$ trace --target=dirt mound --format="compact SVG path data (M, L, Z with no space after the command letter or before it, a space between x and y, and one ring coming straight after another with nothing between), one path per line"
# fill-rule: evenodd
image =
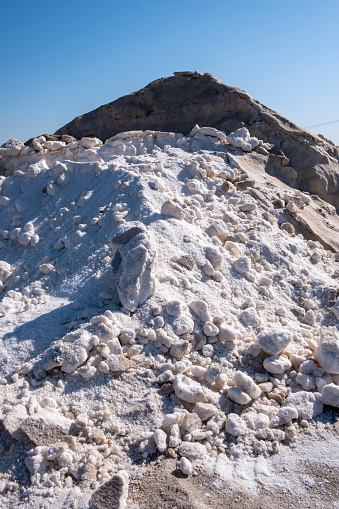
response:
M247 93L237 88L225 85L210 73L180 72L171 77L161 78L151 83L144 88L78 117L55 132L59 135L66 134L79 138L86 136L95 136L103 141L123 131L138 130L151 130L181 132L185 134L189 133L195 124L213 127L229 133L245 125L252 135L274 145L281 163L268 166L267 171L285 182L287 177L294 177L294 187L318 195L339 209L339 149L326 140L312 134L255 100Z

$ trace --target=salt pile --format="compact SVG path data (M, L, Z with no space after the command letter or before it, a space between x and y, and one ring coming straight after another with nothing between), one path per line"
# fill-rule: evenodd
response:
M20 503L16 497L18 482L11 467L0 476L0 488L9 505L15 499L18 507L26 507L36 494L44 494L52 504L64 489L73 502L85 492L97 508L111 483L118 494L117 507L126 507L128 474L155 454L172 456L183 474L190 476L203 468L206 462L276 454L282 445L295 440L328 405L339 408L339 363L337 265L334 254L316 240L306 240L286 219L286 210L294 219L313 204L313 198L262 173L242 169L242 157L250 152L267 154L274 146L251 136L245 127L227 135L213 128L195 126L189 135L155 131L132 131L118 134L102 143L99 139L86 137L69 143L36 138L29 148L13 139L0 151L7 159L7 177L1 176L0 212L1 236L0 268L2 332L0 417L12 445L24 440L30 445L21 459L29 471L30 483Z

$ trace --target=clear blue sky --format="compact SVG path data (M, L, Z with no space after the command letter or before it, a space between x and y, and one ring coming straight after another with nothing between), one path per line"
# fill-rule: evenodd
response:
M51 133L77 116L143 87L153 80L180 70L195 70L212 73L227 84L244 89L256 99L302 126L306 126L339 119L339 28L339 0L265 0L261 1L195 0L147 1L81 0L35 1L11 0L3 3L0 12L1 17L0 144L12 137L25 141L29 138L46 132ZM312 129L316 133L321 132L339 145L339 123Z

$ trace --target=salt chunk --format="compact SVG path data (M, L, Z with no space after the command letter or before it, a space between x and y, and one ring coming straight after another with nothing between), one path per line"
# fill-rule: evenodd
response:
M52 151L56 151L66 147L66 143L65 143L61 141L46 141L44 145L44 149L45 148Z
M26 232L18 236L18 239L17 239L20 244L24 246L28 246L29 245L34 234L35 233L30 232Z
M109 340L113 337L114 331L113 329L109 327L104 323L98 323L94 328L94 335L96 335L101 343L108 343Z
M20 404L15 405L5 417L3 421L3 425L10 435L19 440L25 437L25 433L21 430L21 426L27 418L28 414L25 406Z
M199 319L203 321L203 322L207 322L211 321L211 316L209 312L208 306L205 301L201 300L196 300L191 302L190 302L189 306L193 313L197 315Z
M193 466L191 462L186 457L182 457L180 461L180 469L184 475L191 475L193 471Z
M323 404L339 408L339 386L332 383L333 384L328 384L323 387L321 393L321 400Z
M180 360L183 356L187 354L189 349L189 343L186 339L181 341L175 342L172 346L170 350L170 355L176 359L176 360Z
M214 269L220 269L222 265L223 257L219 250L215 247L207 247L205 250L205 255L207 259L212 265Z
M122 305L132 313L151 296L155 293L156 283L157 253L156 243L150 233L141 222L128 222L117 227L114 231L114 235L111 240L112 243L115 248L115 253L112 262L113 275L119 297Z
M175 448L179 446L181 442L181 434L179 426L180 425L176 423L171 427L169 440L168 442L168 446L171 448Z
M299 367L299 373L306 375L312 375L313 373L317 368L317 367L314 361L309 359L301 363Z
M206 336L211 337L215 336L219 333L219 329L216 325L209 321L206 321L203 327L203 331Z
M78 344L74 343L73 347L70 351L63 363L61 367L61 370L67 373L71 373L86 361L88 357L88 353L86 349Z
M54 266L50 263L46 263L44 264L40 264L39 267L40 272L46 275L54 271Z
M229 231L226 226L224 221L220 219L213 219L212 222L212 224L216 232L217 237L221 239L219 240L224 240L230 235ZM221 259L219 263L221 263L222 257L221 258Z
M320 335L320 342L315 352L314 356L324 370L326 372L332 374L339 374L339 338L335 328L329 328L325 329L322 329Z
M0 262L0 281L4 283L10 276L13 270L12 266L8 263L2 260Z
M264 368L270 373L275 374L281 374L291 368L292 364L289 359L285 356L271 356L267 358L266 358L263 363Z
M242 417L245 421L249 429L256 430L266 428L269 426L270 419L269 419L268 415L267 415L263 413L257 413L252 411L250 412L244 413L243 412Z
M180 446L179 447L179 454L189 459L190 460L195 460L200 458L206 454L207 450L205 446L204 445L197 442L181 442Z
M267 276L262 276L259 281L261 285L263 285L267 287L270 287L272 284L272 280Z
M317 387L316 386L315 378L309 375L298 373L296 377L295 378L296 382L302 386L304 390L310 391L308 390L313 390Z
M277 328L265 332L261 332L257 337L258 342L261 348L267 353L271 355L277 355L286 348L291 341L293 337L292 333L288 330L284 328Z
M261 324L261 320L254 307L249 307L241 312L240 315L240 319L248 326L255 328L259 327Z
M246 434L248 429L245 421L235 413L230 413L227 417L226 424L225 428L226 428L227 433L234 436L241 436Z
M19 155L21 151L25 148L25 145L20 141L14 138L11 138L2 145L1 144L0 153L0 157L4 155L5 156L15 156Z
M80 146L86 149L95 147L99 147L103 145L102 141L99 139L95 137L82 137L80 141L79 142Z
M180 205L176 203L172 200L168 200L163 203L161 210L161 214L163 215L172 217L180 220L184 218L184 213Z
M79 230L74 231L76 232L70 234L69 236L65 236L62 240L63 240L64 246L67 249L72 249L83 241L83 238L86 234L87 233Z
M175 334L179 336L186 334L191 334L193 331L194 327L194 323L192 319L188 316L186 315L182 315L174 320L172 323L172 327Z
M65 172L67 172L67 168L66 164L65 164L61 162L57 162L54 166L53 168L53 172L55 176L58 176L64 173Z
M241 405L245 405L251 402L251 397L245 392L239 388L237 387L230 387L227 394L230 399L235 402Z
M194 377L198 378L203 378L207 371L207 370L204 366L194 365L193 365L190 367L190 371Z
M247 128L242 127L226 137L226 142L230 144L247 152L250 152L259 145L259 141L256 137L251 137L249 132Z
M72 346L68 343L63 341L54 341L50 346L43 354L41 359L34 364L33 369L34 374L37 380L39 380L44 377L44 373L62 365L70 350Z
M297 409L299 419L303 419L310 420L319 415L323 412L323 404L317 400L315 394L311 392L304 391L300 391L291 394L287 397L282 406L293 407Z
M178 300L174 300L167 303L166 307L166 311L168 315L174 317L178 317L183 313L184 309L185 306L183 302Z
M194 381L183 375L176 375L173 384L176 396L180 399L189 403L207 402L207 398L205 394L204 390L200 383Z
M192 411L198 415L201 420L201 421L205 421L217 414L219 413L219 411L217 407L211 403L207 403L197 402Z
M161 427L166 428L179 423L181 418L181 414L178 412L173 412L175 413L165 415L161 424Z
M47 194L53 197L57 194L58 190L58 186L54 183L52 182L47 185Z
M279 421L279 425L285 424L292 420L293 419L297 419L298 417L298 412L296 408L291 406L287 406L279 408L278 413Z
M250 376L240 371L237 371L233 378L234 378L234 382L238 388L242 389L245 392L253 399L258 399L260 396L262 392L260 388L259 388Z
M305 323L310 324L308 325L314 326L316 323L316 318L314 313L310 308L305 314L304 319Z
M227 342L228 341L233 341L237 338L238 334L238 331L233 327L227 324L221 324L219 327L219 332L218 337L219 341L223 344Z
M167 448L167 437L166 433L162 430L161 429L157 429L154 433L154 440L157 448L162 454Z
M202 348L202 354L206 357L211 357L213 354L214 353L214 349L212 344L205 344Z
M238 259L234 261L233 266L238 273L243 274L248 273L251 269L251 261L246 255L239 257Z

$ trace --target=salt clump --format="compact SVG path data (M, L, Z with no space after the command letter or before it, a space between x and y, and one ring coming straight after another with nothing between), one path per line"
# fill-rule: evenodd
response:
M281 374L291 368L292 364L288 358L284 356L270 356L265 359L263 363L264 368L270 373L275 374Z
M175 393L178 398L190 403L207 402L207 398L204 391L202 386L197 382L194 381L183 375L176 375L173 384L174 389Z
M112 264L113 272L118 294L121 302L124 307L131 311L135 311L139 305L144 303L155 291L157 256L157 251L154 242L144 226L138 222L120 225L115 231L114 236L111 241L115 248L115 252Z
M304 419L309 420L321 414L323 410L323 406L321 402L317 400L315 394L310 392L304 391L301 391L290 394L283 403L283 407L292 407L297 409L299 419Z
M271 355L277 355L281 352L288 346L292 339L292 334L289 330L282 328L278 328L265 332L261 332L257 337L258 343L263 350L267 353Z
M339 339L336 332L334 328L332 329L326 329L328 330L323 329L321 332L321 337L320 342L315 352L315 357L319 362L322 368L328 373L335 374L339 374Z
M332 383L324 386L321 391L321 399L322 403L328 405L339 408L339 386Z
M241 256L233 263L234 267L240 274L244 274L249 272L251 269L251 260L246 256Z
M230 413L227 418L226 423L226 431L231 435L235 436L239 436L243 435L247 433L247 427L245 421L240 417L236 414L232 413Z

